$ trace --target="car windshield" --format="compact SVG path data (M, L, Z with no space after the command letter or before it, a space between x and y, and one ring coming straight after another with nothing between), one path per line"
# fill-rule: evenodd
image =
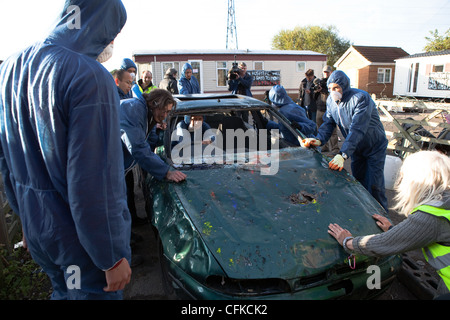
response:
M166 153L168 157L176 168L201 167L215 165L258 165L269 166L270 162L278 158L280 149L299 147L299 139L303 138L295 129L291 127L288 121L270 108L265 109L259 108L244 111L230 110L203 112L192 112L188 114L174 113L168 120L168 129L165 136L165 149L171 151ZM285 136L286 131L293 135L289 141Z

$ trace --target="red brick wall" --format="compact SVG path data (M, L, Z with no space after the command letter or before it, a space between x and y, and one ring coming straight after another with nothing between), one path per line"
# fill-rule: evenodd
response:
M395 65L372 65L359 69L358 86L359 89L366 91L370 94L374 94L378 97L387 96L385 97L392 98L393 96L393 85L395 73ZM391 68L391 83L377 83L378 71L379 68Z

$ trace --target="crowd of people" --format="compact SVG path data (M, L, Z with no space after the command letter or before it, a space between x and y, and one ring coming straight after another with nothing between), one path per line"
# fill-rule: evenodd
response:
M200 94L200 86L189 63L184 64L177 82L177 69L169 68L158 87L153 84L152 72L144 70L136 82L137 67L131 59L124 59L120 67L110 74L101 64L111 57L115 38L126 22L126 11L120 0L103 1L99 0L86 1L72 0L66 2L65 13L71 5L80 6L83 14L81 30L74 31L67 27L68 15L62 14L59 23L46 39L7 59L0 67L0 167L6 194L12 209L19 215L23 226L24 244L49 277L53 286L52 299L122 299L122 289L130 282L132 264L140 259L132 255L131 244L139 239L133 238L132 225L141 223L134 204L134 183L133 168L140 168L144 174L178 183L187 179L186 173L173 169L153 152L159 130L165 130L165 118L176 103L173 94ZM290 98L283 86L276 85L269 92L270 101L306 138L300 141L286 128L278 127L286 139L304 148L317 147L331 154L330 170L342 170L346 160L351 159L352 174L388 212L383 173L386 155L387 139L374 102L367 92L350 87L349 78L341 71L334 71L328 66L323 69L323 79L316 78L313 70L308 70L300 84L298 104ZM449 200L450 166L448 157L434 151L422 151L407 158L396 186L398 194L396 208L410 217L394 228L383 216L373 215L384 234L353 237L349 231L330 221L329 233L349 252L379 256L392 254L422 247L428 262L437 269L442 279L439 289L440 294L450 293L450 213ZM244 62L229 74L228 88L231 93L251 96L252 79ZM67 286L68 268L76 264L81 269L82 287ZM187 128L202 120L192 117L179 124ZM345 140L340 148L338 144L337 127Z

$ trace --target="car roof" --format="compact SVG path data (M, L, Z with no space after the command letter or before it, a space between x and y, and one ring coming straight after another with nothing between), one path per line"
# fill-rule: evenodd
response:
M177 102L176 108L172 109L172 113L178 113L208 111L210 112L214 110L221 111L219 110L236 109L255 109L253 108L265 109L272 108L269 104L254 98L242 95L232 94L192 94L190 95L173 95Z

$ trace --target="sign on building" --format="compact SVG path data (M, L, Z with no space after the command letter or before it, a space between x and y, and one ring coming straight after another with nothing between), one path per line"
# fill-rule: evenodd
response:
M279 85L281 81L281 74L280 70L274 71L275 70L270 71L262 70L248 70L247 73L251 75L253 77L253 81L252 86L270 86Z
M428 89L433 90L450 90L450 72L431 72L429 76L428 87Z

